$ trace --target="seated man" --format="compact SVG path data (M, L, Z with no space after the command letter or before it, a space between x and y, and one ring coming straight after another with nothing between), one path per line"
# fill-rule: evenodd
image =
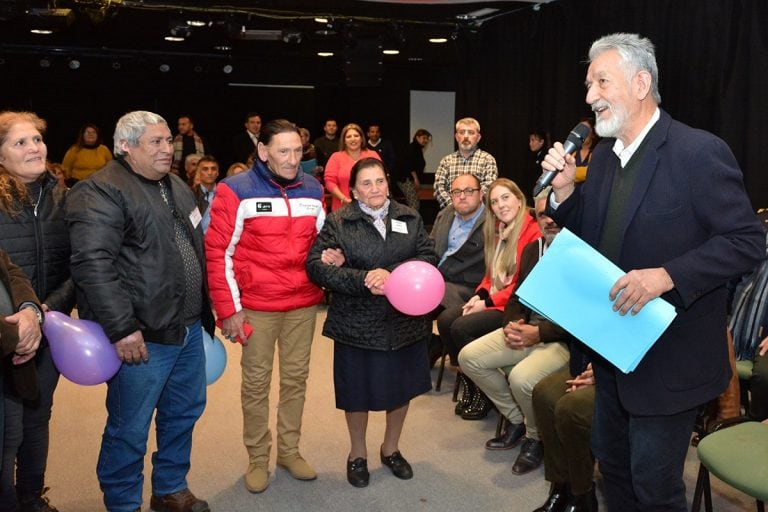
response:
M568 362L568 350L565 343L568 335L563 329L529 310L513 295L505 307L502 327L475 340L463 348L459 354L459 363L462 370L494 404L502 415L509 420L508 428L500 437L489 440L485 447L492 450L504 450L513 448L528 433L520 453L511 470L516 474L524 474L539 466L543 457L543 450L534 418L532 403L533 388L542 378L563 368ZM546 196L542 195L536 202L536 217L544 238L530 243L524 249L521 257L519 286L541 257L560 229L544 212L546 205ZM513 366L507 378L501 370L508 366Z
M438 213L430 235L435 244L435 250L439 258L438 267L445 280L446 290L441 304L442 308L460 307L472 297L485 272L483 231L485 207L480 189L481 185L477 177L472 174L462 174L453 180L450 191L453 203Z
M439 258L438 267L445 281L445 293L440 305L433 313L435 317L445 309L459 308L473 296L476 288L483 278L485 271L483 229L485 216L484 212L485 208L479 179L474 174L462 174L452 181L450 191L453 202L438 213L429 237L435 242L435 251ZM430 368L442 354L443 345L439 337L433 334L428 344Z
M551 484L550 493L545 503L533 512L552 512L559 511L580 512L597 512L597 503L593 481L594 461L590 446L591 429L595 395L594 378L591 366L582 353L583 345L572 339L570 345L570 369L564 369L542 379L534 388L532 396L533 409L542 442L545 448L544 455L545 477Z

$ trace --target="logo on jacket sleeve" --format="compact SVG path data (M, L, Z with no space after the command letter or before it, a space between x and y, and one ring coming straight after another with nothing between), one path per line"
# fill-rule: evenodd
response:
M270 202L257 202L256 205L256 211L259 212L272 212L272 203Z

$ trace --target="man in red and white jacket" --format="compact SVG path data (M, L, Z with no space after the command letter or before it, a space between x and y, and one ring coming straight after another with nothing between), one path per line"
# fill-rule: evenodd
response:
M211 209L211 220L205 239L209 286L212 300L224 337L243 342L241 396L244 421L244 443L249 455L249 465L245 478L246 489L255 493L264 491L268 485L271 438L268 401L275 346L279 345L280 395L277 417L277 463L298 480L314 480L316 472L301 456L298 450L311 346L314 333L317 305L323 298L323 291L308 280L305 269L307 255L325 219L323 188L316 179L300 170L303 148L297 126L285 120L268 122L262 130L257 147L259 158L251 170L226 179L219 184Z

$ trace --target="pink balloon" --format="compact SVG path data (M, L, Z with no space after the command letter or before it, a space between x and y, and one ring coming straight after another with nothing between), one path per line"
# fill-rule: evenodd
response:
M431 264L421 261L408 261L398 266L390 275L385 285L384 290L385 295L393 307L405 314L415 316L427 314L440 304L443 298L445 290L445 282L439 270Z
M48 341L54 363L63 376L71 381L83 385L95 385L105 382L114 376L120 368L121 364L114 347L110 342L101 326L96 322L79 319L74 319L60 312L52 311L46 313L43 331Z

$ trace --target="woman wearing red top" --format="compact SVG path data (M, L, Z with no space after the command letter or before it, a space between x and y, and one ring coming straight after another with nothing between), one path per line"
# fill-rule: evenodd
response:
M333 153L327 162L324 173L324 181L326 189L332 196L331 210L334 211L351 202L349 181L351 169L356 162L364 158L373 158L381 160L377 152L372 150L364 149L365 141L362 129L358 124L350 123L343 128L340 139L340 151Z
M499 178L490 185L486 195L486 218L484 228L486 273L473 296L460 308L450 308L443 311L437 318L438 331L453 364L456 365L458 353L466 345L475 339L501 327L504 308L516 285L519 273L518 265L524 246L542 236L537 223L527 208L525 196L514 182L506 178ZM490 402L481 404L469 411L471 397L476 395L474 384L461 374L464 385L464 397L457 404L455 412L465 419L479 419L485 416L490 408Z

